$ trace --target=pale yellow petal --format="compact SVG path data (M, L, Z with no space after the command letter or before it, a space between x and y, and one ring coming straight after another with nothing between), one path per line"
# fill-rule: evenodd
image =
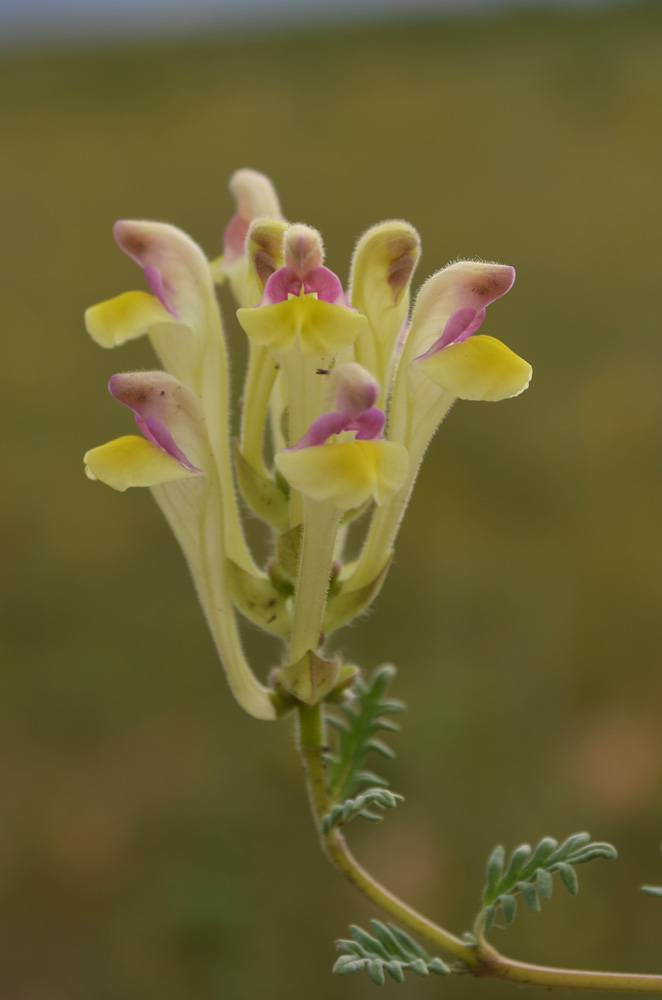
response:
M121 492L133 486L150 487L185 478L195 478L198 474L188 471L174 458L143 437L135 435L127 435L90 450L84 455L85 469L88 478L98 480Z
M441 336L448 320L454 312L462 308L472 308L479 312L508 291L512 286L515 276L514 268L507 265L477 261L458 261L433 274L420 288L413 311L411 325L406 341L404 361L408 361L426 352Z
M420 240L416 231L406 222L395 220L379 224L366 232L359 241L353 257L350 280L350 296L352 305L368 318L369 326L354 343L354 358L375 375L381 387L378 405L383 406L384 397L390 387L397 340L407 316L409 307L411 281L420 253Z
M353 310L318 299L314 294L304 294L273 305L265 305L254 309L244 308L238 310L237 315L240 323L252 342L269 347L278 354L288 351L297 340L304 355L319 356L334 354L353 343L362 331L367 328L367 319Z
M283 265L283 237L288 224L280 218L259 218L251 224L247 235L245 255L241 258L243 270L238 269L236 276L230 271L230 279L235 296L240 306L257 306L261 300L265 285L269 277ZM238 278L243 273L243 286Z
M350 283L352 304L370 320L373 336L392 347L400 331L407 312L409 301L409 287L420 253L420 239L415 229L405 221L393 220L374 226L363 235L358 243L353 257Z
M276 217L282 215L278 197L272 182L267 176L260 172L247 168L242 168L234 172L230 180L229 187L236 200L238 213L248 221L263 216L269 216Z
M96 343L105 348L113 348L147 333L153 327L161 323L176 324L172 316L155 296L143 291L131 291L88 308L85 313L85 324L88 332Z
M402 445L382 440L372 441L352 441L331 443L277 453L275 460L277 468L290 485L309 498L331 504L343 510L358 507L371 498L380 504L399 489L405 481L408 465L407 451Z
M526 390L532 375L532 367L497 339L484 335L475 335L460 343L452 344L432 355L414 363L419 370L453 396L468 400L496 401L515 396Z

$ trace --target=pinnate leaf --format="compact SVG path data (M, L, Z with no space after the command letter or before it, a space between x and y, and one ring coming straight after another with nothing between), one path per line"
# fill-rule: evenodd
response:
M341 803L337 803L321 820L322 833L326 834L335 826L347 823L357 816L372 822L381 822L383 814L373 812L371 807L378 807L382 809L393 809L399 801L403 801L403 796L381 787L366 790L354 799L348 799Z
M385 981L385 972L396 982L403 982L405 977L404 972L408 969L422 977L430 974L445 975L451 974L448 966L438 957L431 958L424 949L405 932L393 924L386 925L376 920L371 920L372 935L354 924L350 928L352 939L337 941L337 947L342 953L333 967L333 972L341 976L365 970L375 984L382 985Z
M598 858L613 859L618 855L613 845L603 842L591 842L589 833L579 833L568 838L559 846L557 841L548 837L542 839L533 851L527 843L515 848L505 868L505 849L500 846L494 849L487 863L487 878L483 896L483 925L487 931L491 927L500 908L507 923L511 923L515 918L517 906L516 893L520 894L529 908L534 912L540 912L540 901L551 898L553 887L553 873L557 872L569 894L576 895L578 891L578 881L575 866Z
M337 751L328 755L329 775L329 794L332 801L338 803L352 798L366 784L388 786L387 780L365 769L365 761L370 753L375 753L384 758L392 759L395 755L392 749L376 735L379 731L397 732L400 726L387 716L401 713L405 707L403 703L395 699L385 697L388 687L396 673L395 667L386 664L376 669L368 681L358 679L353 689L354 700L338 708L340 716L329 716L329 723L337 730Z

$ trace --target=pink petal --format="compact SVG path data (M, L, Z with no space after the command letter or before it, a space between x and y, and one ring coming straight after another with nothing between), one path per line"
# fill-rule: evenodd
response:
M182 320L168 296L174 294L174 290L170 283L163 279L161 272L156 267L148 265L144 267L144 272L145 278L149 285L151 290L156 297L175 319Z
M345 306L347 304L341 281L333 271L321 265L313 268L304 275L304 288L307 293L317 293L318 299L334 304Z
M177 460L184 467L193 472L202 472L187 457L176 443L166 422L172 416L173 402L171 386L179 385L176 380L164 373L158 372L150 384L149 373L130 373L113 375L109 381L108 388L112 396L134 412L137 426L146 438ZM175 401L174 408L177 413L177 405Z
M289 294L297 296L301 293L302 286L305 294L315 293L319 299L330 303L347 307L347 302L340 279L326 267L320 265L301 276L296 269L288 266L281 267L268 278L260 305L273 304L287 300Z
M246 238L249 227L249 221L237 212L230 220L225 228L223 235L223 251L224 263L228 264L236 260L244 255Z
M335 397L335 407L344 413L351 419L356 419L360 414L374 406L379 396L379 385L376 379L365 369L355 363L349 363L338 367L332 377L336 386Z
M472 308L461 308L451 315L446 324L442 335L436 343L436 350L440 350L452 343L467 330L476 317L476 310Z
M465 330L458 335L453 342L458 343L464 341L475 332L481 326L486 314L486 309L484 308L477 312L474 319Z
M373 406L361 413L354 419L339 411L331 411L320 416L312 423L309 429L296 444L284 451L296 451L307 447L324 444L330 436L346 431L356 431L356 440L370 440L380 437L386 418L382 410Z
M176 320L182 321L171 299L177 291L168 280L163 277L160 265L167 259L170 250L164 237L148 231L146 224L141 232L140 224L129 221L119 220L113 227L114 237L121 249L143 268L146 279L153 293Z
M136 424L145 437L174 458L184 467L193 472L201 472L202 470L193 465L184 453L177 445L170 431L162 421L155 417L144 419L136 412Z
M419 360L430 357L451 344L459 343L465 340L480 327L485 317L486 312L484 308L478 312L471 308L462 308L451 315L447 322L442 334L425 353L413 360Z
M302 224L294 224L289 226L285 234L283 250L285 266L292 268L302 277L309 273L315 268L323 263L324 257L324 251L321 236L317 230Z
M356 440L371 440L380 437L386 420L384 412L377 407L372 406L357 416L355 420L346 428L350 430L357 430Z
M346 414L339 411L332 411L322 415L313 422L308 430L295 445L284 450L295 451L307 447L323 444L331 435L339 433L347 429L350 422Z
M293 268L281 267L270 275L265 285L263 296L260 305L271 305L287 300L289 295L299 296L302 286L302 279Z

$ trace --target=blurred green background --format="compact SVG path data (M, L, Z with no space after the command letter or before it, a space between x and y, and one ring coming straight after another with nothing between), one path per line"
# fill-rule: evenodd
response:
M494 931L494 943L508 954L540 962L660 972L662 907L637 889L644 882L662 884L662 697L660 600L662 541L662 343L659 312L662 151L662 7L658 3L570 15L544 13L175 44L2 54L1 191L3 353L2 634L0 849L0 981L3 1000L180 1000L372 996L368 977L333 978L334 939L377 913L335 874L319 852L309 819L289 722L264 725L245 717L230 699L176 544L146 490L119 495L83 477L82 452L132 428L131 417L105 391L110 373L154 365L144 342L104 353L87 338L81 321L85 306L142 284L139 271L113 245L110 226L117 217L148 217L176 222L216 256L232 206L226 180L240 165L260 169L275 179L286 215L316 225L325 234L329 265L345 277L355 239L383 217L406 217L421 231L424 251L416 283L453 258L477 255L517 266L514 292L490 309L485 329L531 361L536 375L526 395L497 405L458 403L432 445L398 546L396 563L372 615L337 636L336 646L369 669L389 659L401 668L396 690L411 706L389 776L407 800L381 827L350 831L358 855L395 890L459 933L470 925L491 846L584 830L618 844L621 860L581 871L578 901L558 891L539 917L524 912L510 931ZM515 995L506 985L411 979L405 987L388 984L380 995L470 997ZM249 631L246 646L265 674L279 651ZM241 337L226 300L227 331L240 358Z

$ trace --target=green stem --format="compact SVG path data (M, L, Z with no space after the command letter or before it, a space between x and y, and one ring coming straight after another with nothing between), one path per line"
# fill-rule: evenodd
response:
M327 835L320 834L323 848L328 857L347 879L369 899L405 926L466 964L474 966L478 963L476 950L467 946L458 938L433 923L392 894L376 880L355 860L338 828L333 828ZM323 709L321 704L310 708L303 705L299 707L299 744L304 763L308 794L319 831L322 818L330 806L327 790L326 771L324 761L326 746Z
M299 703L298 710L299 732L299 749L303 760L308 796L315 821L318 828L321 820L328 810L329 802L327 794L326 771L324 757L327 748L323 707L321 703L310 707Z
M369 874L356 860L351 853L341 833L336 826L322 839L326 852L335 865L356 888L366 897L407 928L470 967L479 965L479 959L475 948L469 947L460 939L431 921L394 895Z
M429 920L395 896L370 875L353 857L337 826L326 835L320 834L323 849L335 866L366 897L407 928L463 963L456 971L482 978L500 979L520 984L537 985L547 988L569 988L618 992L662 994L662 975L651 975L570 970L523 963L503 956L480 935L478 947L469 947L459 938ZM330 807L325 766L326 741L323 704L311 707L299 705L299 745L304 765L308 795L318 831L321 831L321 820Z
M475 971L475 975L501 979L521 984L537 985L549 988L569 988L643 994L647 993L658 994L662 993L662 975L654 975L601 972L554 968L525 963L503 956L483 940L480 945L480 953L485 965Z

